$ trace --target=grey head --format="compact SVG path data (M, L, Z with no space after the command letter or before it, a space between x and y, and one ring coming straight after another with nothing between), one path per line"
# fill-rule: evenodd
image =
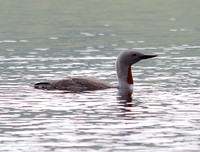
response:
M140 52L139 52L132 50L129 50L121 52L118 56L117 61L118 62L123 65L130 66L136 63L141 60L146 59L152 58L158 56L156 55L146 55Z

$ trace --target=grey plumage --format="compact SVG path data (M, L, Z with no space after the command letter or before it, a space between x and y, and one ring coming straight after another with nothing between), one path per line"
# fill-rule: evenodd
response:
M66 90L72 92L80 92L94 90L100 90L114 87L111 85L106 83L99 80L96 80L88 78L73 78L71 79L55 80L56 81L42 82L37 83L33 86L37 89L55 90Z

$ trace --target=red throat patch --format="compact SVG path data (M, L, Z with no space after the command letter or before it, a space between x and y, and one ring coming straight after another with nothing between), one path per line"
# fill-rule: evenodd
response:
M131 65L128 69L127 82L129 84L133 84L133 80L132 76Z

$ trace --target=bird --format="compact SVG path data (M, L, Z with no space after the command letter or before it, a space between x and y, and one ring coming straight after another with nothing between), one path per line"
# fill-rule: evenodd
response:
M158 56L156 55L146 55L140 52L133 50L126 50L121 52L120 52L118 56L117 57L116 64L115 64L118 82L118 85L116 86L106 83L102 81L90 78L76 78L57 80L49 81L45 82L41 82L34 84L34 88L38 89L51 90L65 90L71 92L80 92L97 90L101 90L111 88L127 89L130 90L133 88L133 83L134 83L132 75L131 66L136 63L140 61L140 60L152 58Z

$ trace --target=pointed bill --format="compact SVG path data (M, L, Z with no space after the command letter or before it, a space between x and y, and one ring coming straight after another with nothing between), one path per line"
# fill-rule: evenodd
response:
M159 55L144 55L139 57L141 58L139 59L147 59L152 58L157 56Z

